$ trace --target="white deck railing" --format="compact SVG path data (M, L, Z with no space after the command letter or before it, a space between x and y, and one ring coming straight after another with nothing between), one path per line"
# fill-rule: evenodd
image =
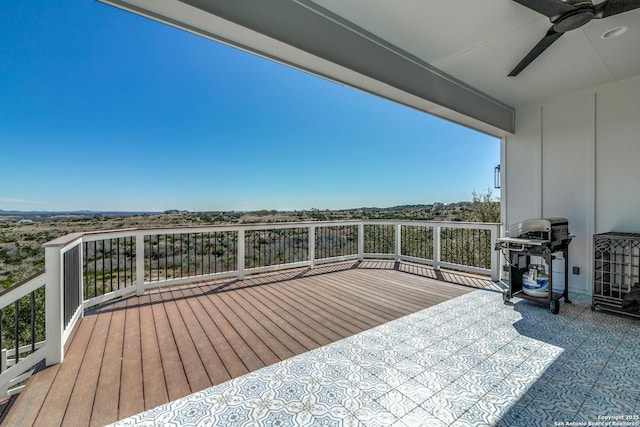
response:
M301 267L311 268L323 263L351 260L386 259L431 265L434 269L445 268L490 275L493 281L499 280L499 254L491 248L499 236L500 224L478 223L381 220L283 223L120 230L70 234L45 244L45 273L0 294L0 316L12 307L15 312L22 312L18 301L28 297L32 300L31 330L46 331L46 342L32 332L30 343L14 331L13 349L3 350L0 366L0 395L21 389L12 387L25 379L37 363L46 358L46 365L60 363L64 357L64 346L76 323L88 308L130 294L142 295L147 289L232 277L243 279L246 275ZM45 291L46 313L36 313L36 291L40 300L43 287ZM25 320L15 316L15 330L21 329ZM3 344L9 342L0 322L0 336L4 336Z

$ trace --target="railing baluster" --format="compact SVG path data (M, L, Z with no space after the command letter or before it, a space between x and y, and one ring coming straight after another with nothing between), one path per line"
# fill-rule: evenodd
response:
M194 263L194 268L195 266L195 253L193 254L194 256L192 257L192 250L195 245L196 244L192 243L192 239L193 237L195 241L195 234L189 233L187 235L187 249L188 253L187 272L187 277L191 277L192 276L191 269L191 262L193 259Z
M35 291L32 291L30 295L30 302L31 304L30 309L31 331L31 351L35 353L35 341L36 343L35 334L35 323L36 319L35 314Z
M245 233L244 229L240 229L237 233L236 241L237 249L236 247L237 253L236 257L238 276L239 279L244 279L245 257Z
M162 234L158 234L154 237L155 245L154 243L155 248L155 252L153 256L154 263L156 267L155 281L161 281L163 276L163 272L162 253Z
M83 245L83 257L84 255L83 264L84 262L83 271L83 277L84 291L85 295L88 294L88 258L89 260L88 251L89 242L84 242Z
M183 254L183 239L184 241L183 234L182 234L179 235L180 241L180 253L179 251L180 257L180 263L179 261L180 267L180 276L182 279L183 275L183 263L184 265L183 259L184 255Z
M105 285L105 266L106 268L105 261L105 241L103 240L100 242L102 243L101 248L102 246L101 254L102 252L102 278L101 283L102 293L104 293Z
M168 263L169 245L169 241L167 232L162 234L163 242L163 257L162 257L164 261L162 267L162 276L164 280L166 280L170 279L168 269ZM159 256L159 264L161 263L160 258L160 253Z
M262 260L264 252L264 248L263 247L261 238L259 238L258 241L258 262L256 266L262 265ZM255 241L255 233L254 235L254 243Z
M207 231L207 263L208 267L207 270L207 274L212 274L211 255L211 251L212 253L213 246L211 238L211 233Z
M19 354L20 356L19 350L20 346L19 345L19 300L16 300L14 304L14 324L15 352L15 364L17 364L19 360Z
M120 238L117 239L117 258L116 256L117 262L117 268L116 266L117 274L117 288L119 291L120 287L120 273L121 275L120 268L121 261L120 254Z
M214 247L214 273L217 273L218 259L218 233L214 233L214 241L213 239Z
M175 244L176 246L176 241L175 234L172 234L171 242L172 254L172 277L175 278L176 274L175 269L176 271L176 266L175 259L176 249Z
M113 292L113 264L112 249L113 239L109 239L109 275L110 287L110 291Z
M133 237L129 237L129 249L130 253L129 268L130 279L132 283L135 283L134 274L133 264L134 256L134 252L135 248L133 244ZM125 259L125 267L126 265L126 257ZM125 272L125 278L127 273L128 272Z
M97 286L98 269L97 268L97 247L98 241L95 241L94 244L94 296L98 295Z
M198 259L200 259L201 269L201 275L204 275L204 235L203 233L199 233L201 234L201 243L200 254Z

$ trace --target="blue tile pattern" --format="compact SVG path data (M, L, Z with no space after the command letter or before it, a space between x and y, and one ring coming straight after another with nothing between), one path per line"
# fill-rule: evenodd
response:
M590 311L588 297L573 295L574 305L562 304L560 314L556 316L540 306L518 299L504 304L500 293L487 290L478 290L430 308L161 406L118 422L114 426L473 426L544 426L572 422L585 424L600 421L602 416L632 416L640 411L640 320Z

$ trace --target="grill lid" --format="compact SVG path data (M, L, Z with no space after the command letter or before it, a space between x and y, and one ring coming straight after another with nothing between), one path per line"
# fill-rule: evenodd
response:
M508 233L507 233L509 237L519 238L531 233L548 232L551 230L551 222L547 219L530 219L515 224L508 228Z
M556 239L553 240L566 238L568 234L568 221L566 218L558 217L553 217L551 218L529 219L515 224L509 227L507 234L509 237L518 238L524 237L529 238L535 238L547 240L552 240L551 233Z
M541 252L545 250L557 251L566 249L573 237L568 231L568 220L565 218L555 217L551 218L529 219L513 225L508 229L507 236L497 239L496 246L496 250L519 248L514 250L522 250L526 248L533 248L537 247L536 251Z

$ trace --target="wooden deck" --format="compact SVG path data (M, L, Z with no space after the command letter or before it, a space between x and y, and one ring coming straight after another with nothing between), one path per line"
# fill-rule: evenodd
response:
M3 425L82 426L107 424L370 328L490 284L487 280L470 276L436 272L426 268L403 264L369 262L331 265L311 270L298 270L252 277L242 281L232 280L157 290L140 297L129 297L86 314L77 327L67 350L64 362L46 369L33 376L13 406ZM460 280L466 287L434 279L443 274L450 280Z

